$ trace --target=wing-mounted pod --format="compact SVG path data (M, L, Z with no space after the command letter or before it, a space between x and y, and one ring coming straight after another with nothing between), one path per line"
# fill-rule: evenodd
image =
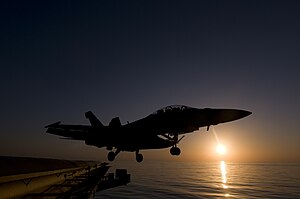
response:
M121 125L121 123L119 117L116 117L112 119L109 124L110 127L120 127Z
M85 113L85 118L86 116L87 120L88 118L92 126L97 127L102 127L103 125L94 114L90 111L89 111Z

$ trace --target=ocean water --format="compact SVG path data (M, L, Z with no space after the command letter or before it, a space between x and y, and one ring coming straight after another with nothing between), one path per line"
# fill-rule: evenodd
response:
M114 172L116 168L126 168L131 175L131 182L127 185L105 190L97 193L95 198L240 198L244 198L248 199L255 198L269 198L300 199L300 164L245 164L230 163L223 161L212 163L182 162L158 162L160 161L137 163L132 161L124 162L115 162L108 172Z

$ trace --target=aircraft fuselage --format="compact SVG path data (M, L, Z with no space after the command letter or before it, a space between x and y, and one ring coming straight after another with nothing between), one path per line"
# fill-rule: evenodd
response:
M137 156L137 161L142 161L143 157L139 154L139 150L150 149L159 149L172 147L170 151L172 155L180 155L180 150L177 145L181 139L177 138L181 134L190 133L197 130L202 127L209 127L209 126L232 121L245 117L251 114L251 112L242 110L232 109L209 109L211 108L200 109L184 106L168 106L153 113L142 119L123 125L122 126L119 118L114 118L108 126L104 126L91 111L86 113L86 117L90 120L91 125L66 125L59 122L46 126L47 132L53 134L61 136L66 139L79 140L84 140L87 145L92 145L100 148L105 147L110 150L116 147L116 152L110 152L108 158L109 160L113 160L116 155L121 151L135 151Z

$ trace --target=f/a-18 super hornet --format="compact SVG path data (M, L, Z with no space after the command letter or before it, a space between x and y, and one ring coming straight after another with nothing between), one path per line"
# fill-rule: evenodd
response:
M76 140L83 140L88 145L92 145L100 148L105 147L109 152L107 157L109 161L113 161L118 154L123 151L135 152L137 162L141 162L143 160L143 156L140 152L140 150L149 149L157 149L170 148L170 154L176 156L180 155L181 150L177 146L184 136L179 137L180 135L190 133L195 131L202 127L207 127L208 131L210 126L241 119L251 114L249 111L233 109L217 109L207 108L201 109L180 105L172 105L160 109L146 117L133 122L122 125L120 121L119 117L113 118L107 126L103 125L91 111L85 112L85 117L89 120L91 125L68 125L57 122L46 126L47 130L47 133L58 135L65 139Z

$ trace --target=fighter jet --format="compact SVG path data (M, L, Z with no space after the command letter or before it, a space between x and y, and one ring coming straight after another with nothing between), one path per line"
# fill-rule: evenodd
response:
M140 152L140 150L151 149L157 149L170 148L170 154L176 156L180 155L181 151L178 147L179 142L183 139L184 135L183 134L191 133L198 130L202 127L207 127L207 132L210 126L241 119L251 114L249 111L233 109L217 109L207 108L201 109L180 105L172 105L160 109L142 119L122 125L120 121L119 117L113 118L107 126L103 125L91 111L85 112L85 117L89 120L91 125L68 125L57 122L46 126L47 130L45 131L48 133L57 135L64 139L77 140L85 141L85 144L95 146L100 148L105 147L110 151L107 156L109 161L113 161L118 154L122 151L135 152L136 160L138 162L143 162L143 156Z

